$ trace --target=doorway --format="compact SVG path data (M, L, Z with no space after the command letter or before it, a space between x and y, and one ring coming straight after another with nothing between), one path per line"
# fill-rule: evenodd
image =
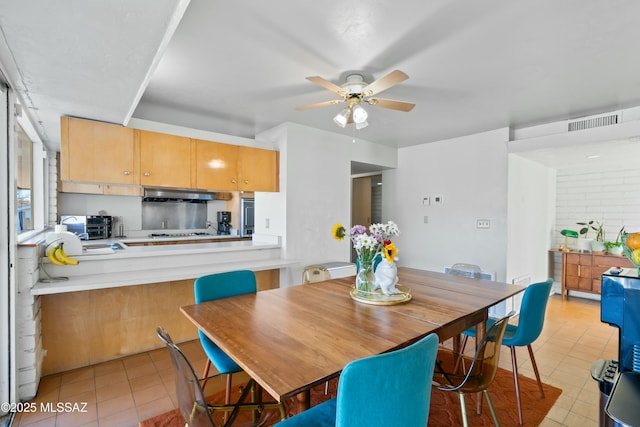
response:
M363 176L352 178L352 187L351 226L358 224L368 226L373 223L378 223L382 222L382 174ZM352 249L351 261L355 262L356 255L355 250Z

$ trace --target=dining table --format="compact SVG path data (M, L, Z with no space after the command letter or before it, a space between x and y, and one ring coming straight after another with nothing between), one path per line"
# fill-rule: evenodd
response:
M182 313L229 356L268 393L279 402L297 396L303 407L308 407L310 389L339 375L344 366L354 360L402 348L432 333L437 334L440 342L457 337L466 329L475 326L482 337L490 307L523 291L525 287L493 281L403 267L398 267L399 287L410 292L410 299L402 303L387 305L365 303L352 298L351 293L355 280L354 276L280 288L189 305L181 307Z

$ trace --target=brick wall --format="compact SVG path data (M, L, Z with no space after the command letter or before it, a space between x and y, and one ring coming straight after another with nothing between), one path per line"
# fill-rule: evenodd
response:
M18 400L28 400L35 397L41 376L43 359L45 355L42 345L41 328L41 301L39 296L32 296L30 292L32 288L39 280L39 262L40 254L45 249L41 246L19 246L17 253L17 284L16 307L16 360L17 368ZM51 227L57 223L58 209L57 176L57 158L56 153L48 152L48 171L48 217L44 219L46 224Z
M41 314L40 297L30 295L30 289L39 281L38 255L41 248L37 246L19 246L17 254L17 281L18 287L16 301L16 362L18 373L17 379L18 385L18 399L27 400L35 397L41 374L42 362L44 357L41 334Z
M604 227L606 240L614 241L620 228L624 225L629 232L640 231L640 169L624 169L611 171L577 170L558 170L557 176L556 228L553 235L556 248L564 239L560 233L561 229L570 229L578 231L580 227L576 222L594 220L603 223ZM595 237L592 230L588 237Z
M553 247L557 248L564 241L564 237L559 232L564 229L571 229L577 231L581 227L575 223L592 220L601 222L605 231L605 241L614 241L620 228L624 225L626 231L631 232L640 231L640 169L589 170L584 169L557 170L556 197L556 225L553 234ZM557 284L561 283L561 255L557 252L550 260L554 279ZM594 238L594 232L590 230L589 237Z

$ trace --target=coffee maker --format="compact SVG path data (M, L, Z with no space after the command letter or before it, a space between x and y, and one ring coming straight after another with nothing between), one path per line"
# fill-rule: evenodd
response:
M231 212L227 211L217 211L217 219L218 225L217 229L218 231L217 235L229 235L230 233Z

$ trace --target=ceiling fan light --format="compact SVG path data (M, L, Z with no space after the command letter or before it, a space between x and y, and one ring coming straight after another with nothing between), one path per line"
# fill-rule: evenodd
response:
M368 126L368 122L366 120L363 122L359 122L361 123L356 122L355 125L357 130L358 130L362 129Z
M357 124L366 123L368 117L368 113L367 112L364 108L359 105L356 105L353 109L353 121Z
M347 122L349 118L350 113L351 113L349 109L345 108L336 115L333 120L339 126L343 128L346 127Z

